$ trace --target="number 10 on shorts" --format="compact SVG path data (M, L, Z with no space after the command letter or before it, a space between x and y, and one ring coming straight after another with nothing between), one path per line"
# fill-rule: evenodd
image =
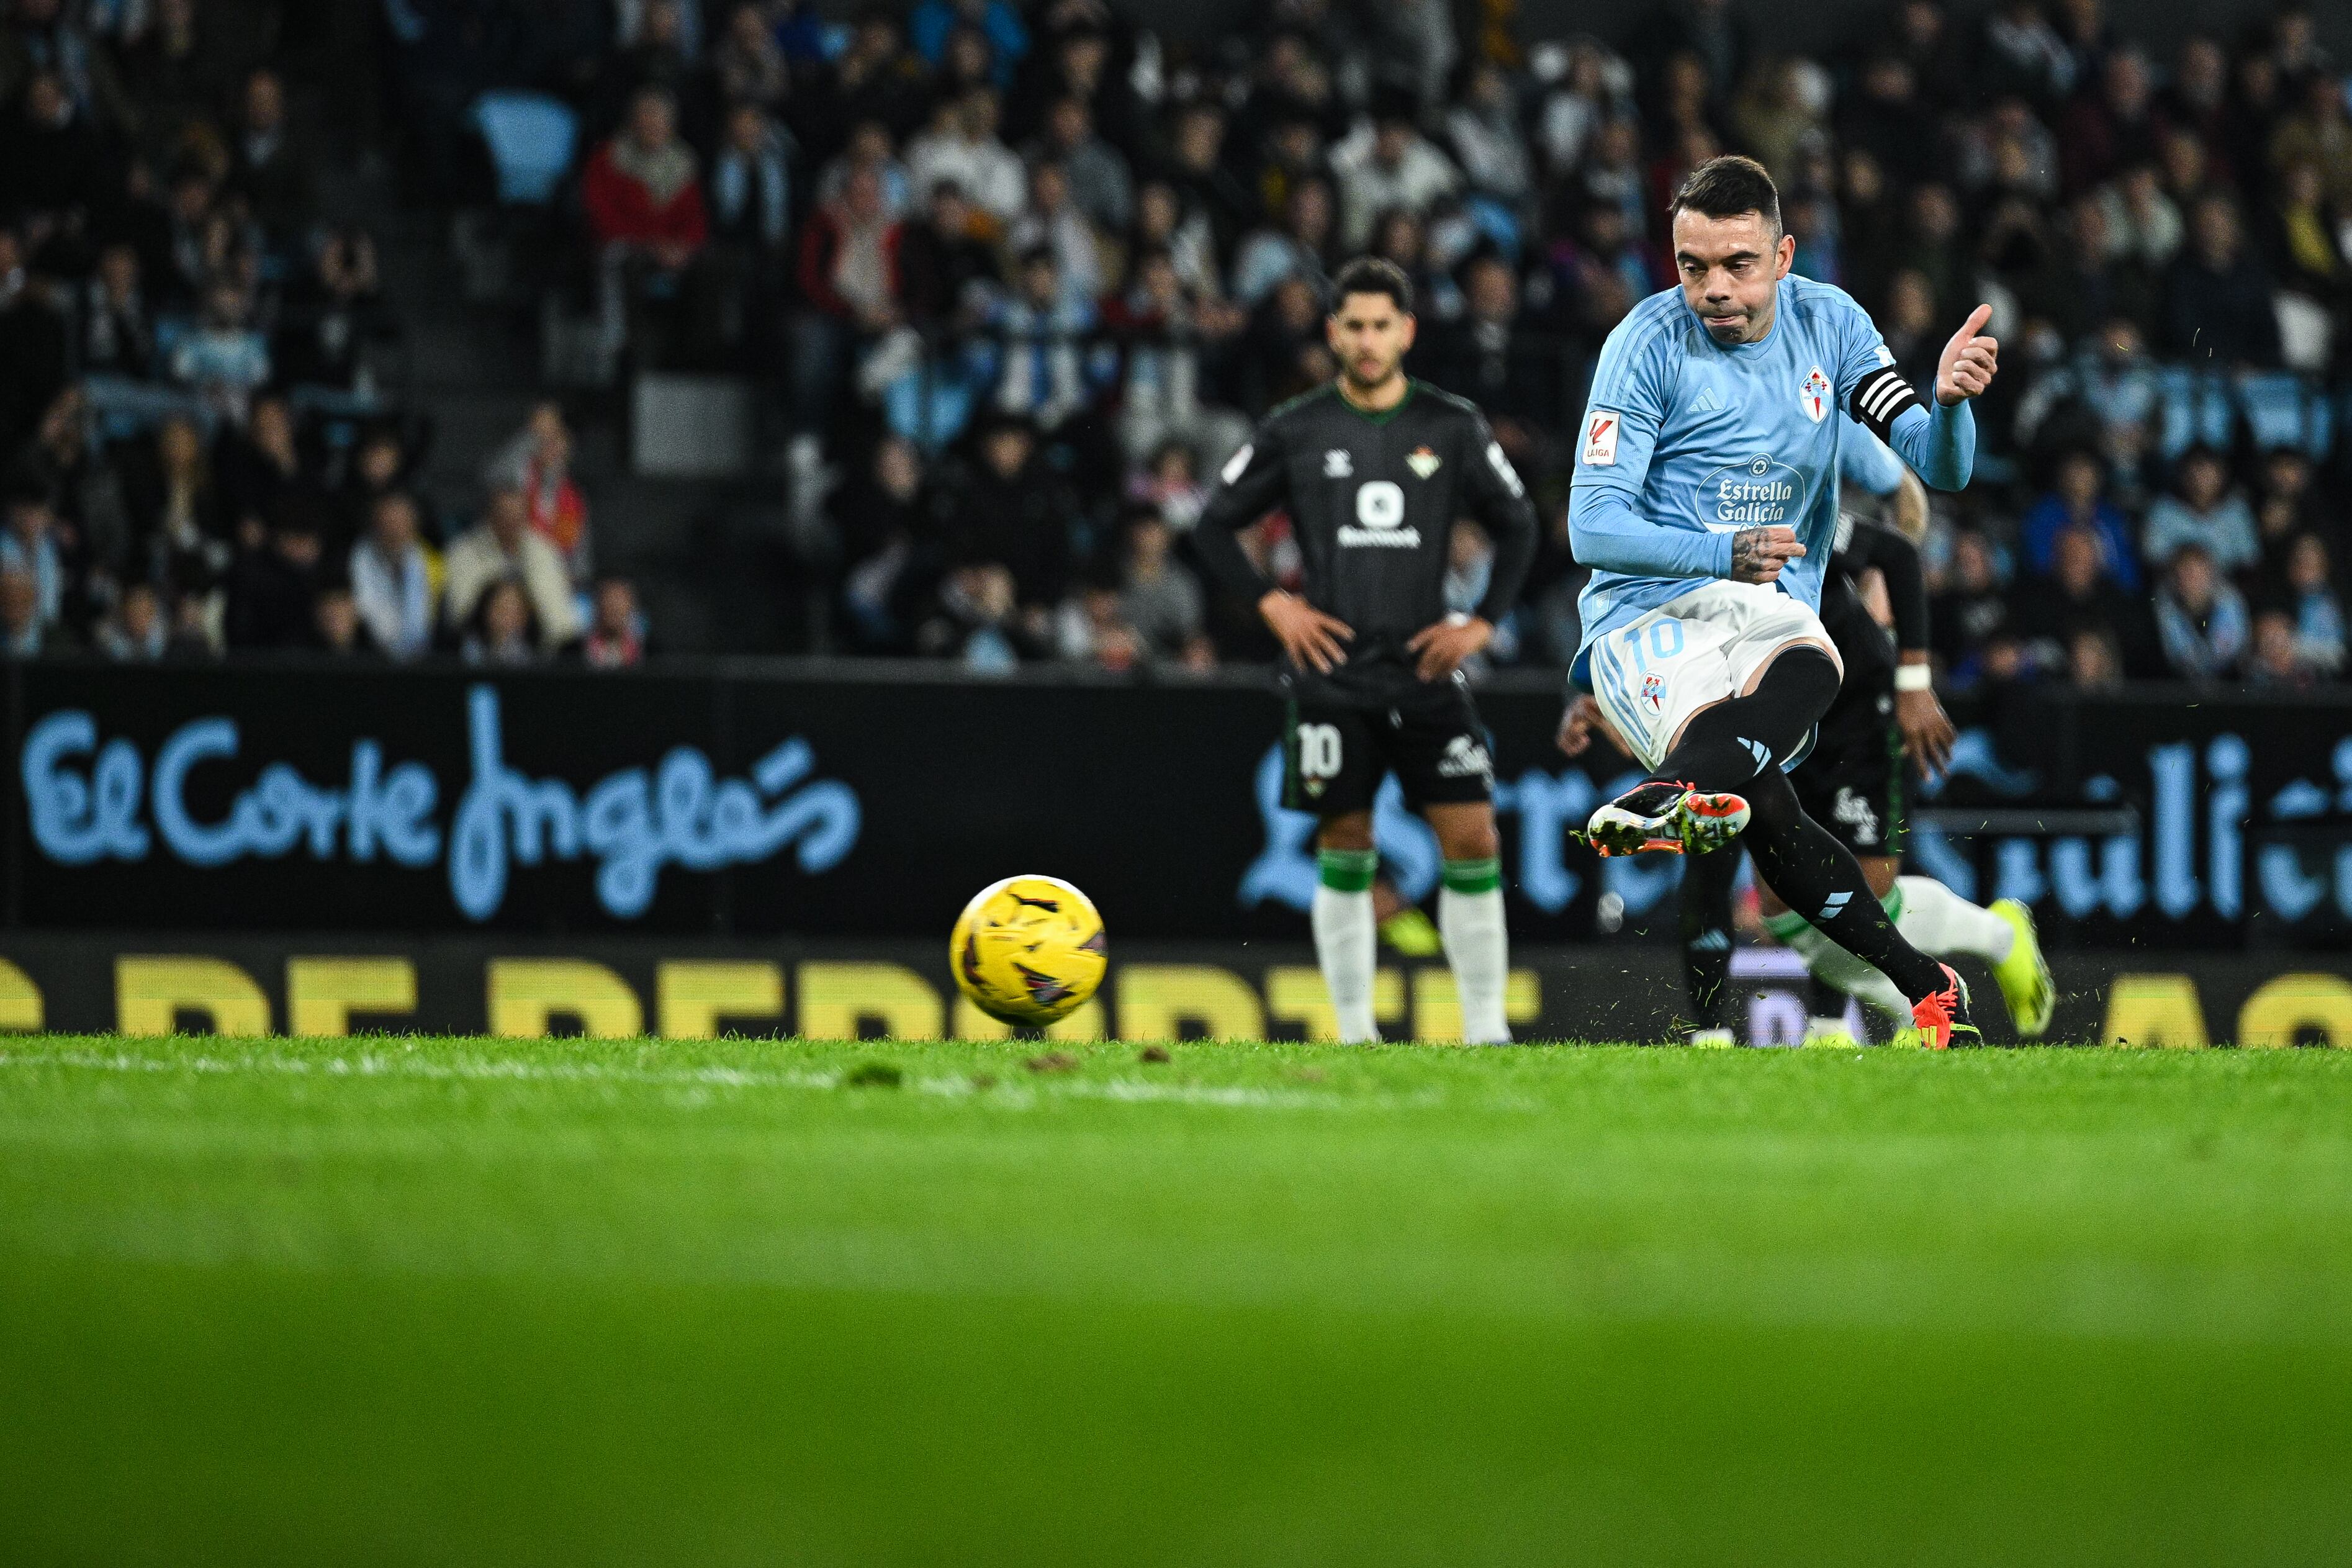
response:
M1649 673L1649 659L1654 657L1663 662L1680 655L1685 646L1685 635L1680 622L1673 618L1664 618L1652 623L1646 629L1639 626L1628 627L1621 634L1621 639L1630 652L1637 670Z
M1343 763L1341 731L1334 724L1308 723L1296 727L1295 739L1297 771L1308 795L1319 795L1327 783L1339 775Z

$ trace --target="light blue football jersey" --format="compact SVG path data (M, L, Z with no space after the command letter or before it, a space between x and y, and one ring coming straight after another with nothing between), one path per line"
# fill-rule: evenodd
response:
M1601 354L1581 432L1570 504L1571 538L1578 557L1596 569L1580 598L1583 637L1572 674L1588 687L1587 653L1597 638L1693 589L1696 581L1729 575L1732 535L1745 527L1790 526L1808 552L1782 571L1778 586L1816 611L1834 542L1842 468L1876 489L1900 479L1883 467L1898 454L1928 482L1948 489L1965 485L1973 455L1973 422L1966 403L1933 412L1901 376L1871 319L1843 289L1792 275L1780 281L1773 330L1759 343L1719 345L1707 334L1675 287L1643 300L1612 331ZM1850 451L1874 434L1892 451Z

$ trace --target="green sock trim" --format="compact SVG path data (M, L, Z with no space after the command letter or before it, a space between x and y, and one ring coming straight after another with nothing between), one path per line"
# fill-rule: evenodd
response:
M1318 859L1321 884L1336 891L1354 893L1369 891L1375 878L1378 858L1376 850L1322 849L1318 851Z
M1891 922L1899 921L1905 909L1905 899L1899 881L1879 900Z
M1444 860L1442 868L1442 880L1445 888L1459 894L1478 894L1498 889L1501 884L1499 858L1489 858L1474 860Z
M1766 918L1762 923L1768 932L1784 943L1808 928L1810 923L1803 916L1793 910L1786 910L1780 914Z

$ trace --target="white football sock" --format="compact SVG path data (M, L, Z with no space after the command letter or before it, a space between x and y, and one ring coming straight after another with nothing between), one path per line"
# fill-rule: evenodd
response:
M2009 955L2016 934L2010 925L1988 910L1964 900L1933 878L1904 875L1896 879L1903 904L1895 923L1899 933L1916 948L1937 958L1966 954L1996 963Z
M1509 1044L1511 1039L1506 1011L1506 990L1508 970L1507 920L1497 860L1446 861L1438 905L1438 921L1458 994L1465 1041L1473 1044Z
M1769 932L1804 958L1809 972L1825 983L1906 1024L1912 1014L1912 1003L1876 968L1853 954L1791 910L1764 921Z
M1318 961L1330 997L1339 1040L1352 1045L1379 1042L1373 1009L1373 987L1378 952L1373 896L1370 890L1375 862L1374 851L1323 851L1320 856L1321 876L1313 897L1311 918Z

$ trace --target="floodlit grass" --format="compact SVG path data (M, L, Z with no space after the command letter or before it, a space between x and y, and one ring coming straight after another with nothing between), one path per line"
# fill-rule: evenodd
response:
M2341 1564L2352 1538L2352 1054L2327 1052L1490 1051L1176 1045L1164 1064L1106 1044L1033 1071L1024 1045L125 1040L20 1037L0 1043L0 1551L8 1563L863 1563Z

